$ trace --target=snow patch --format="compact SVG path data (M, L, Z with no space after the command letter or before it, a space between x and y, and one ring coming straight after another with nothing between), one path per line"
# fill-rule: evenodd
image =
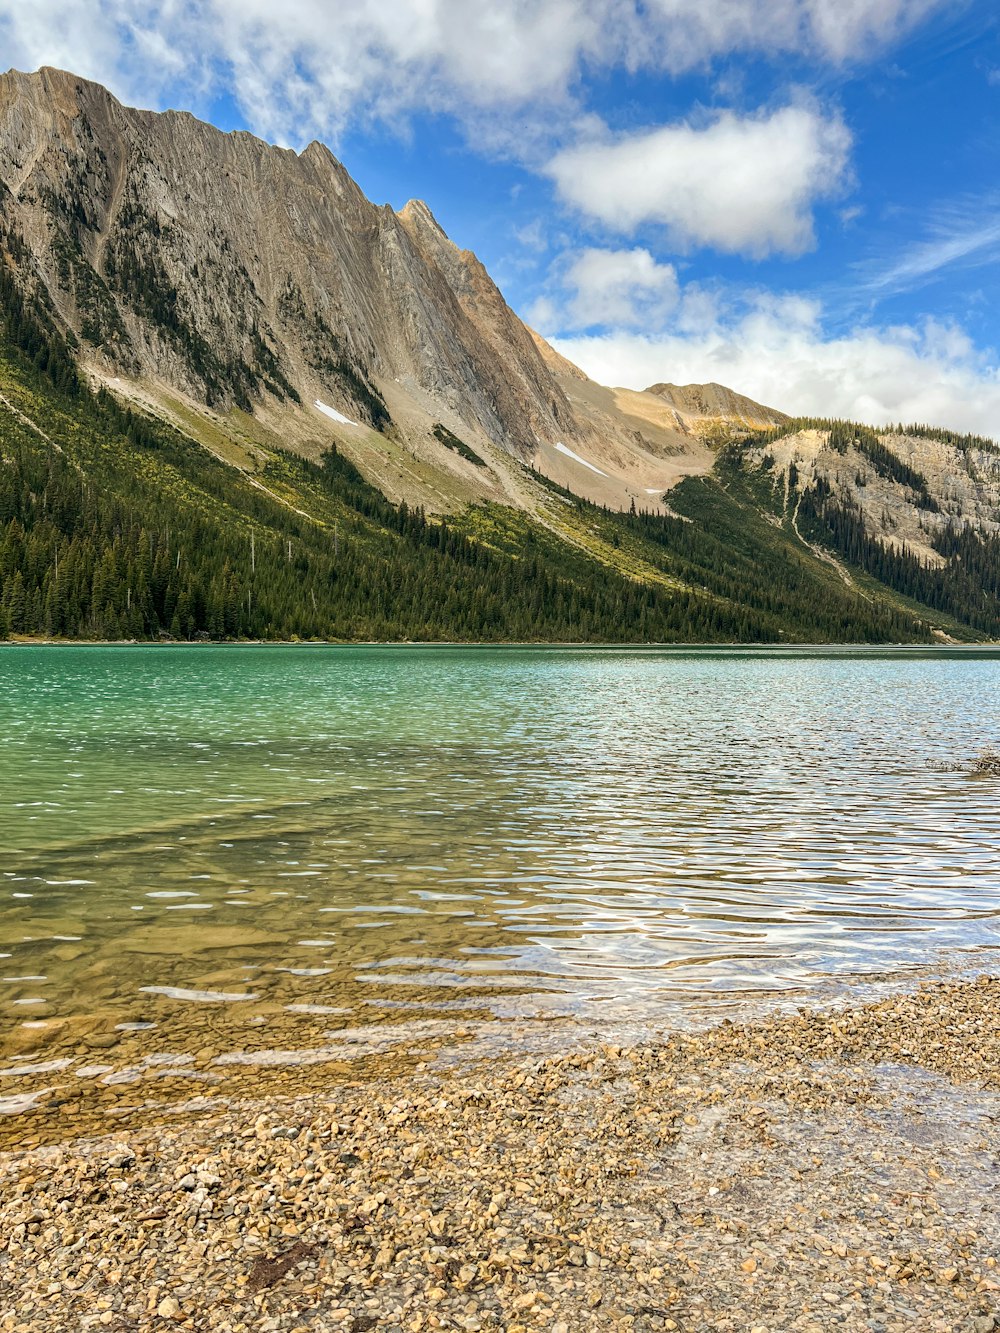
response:
M580 456L566 446L561 442L557 442L554 446L555 450L572 459L602 477L606 477L609 475Z
M353 421L325 403L319 400L315 400L314 406L322 413L338 423L350 426L358 426L359 423Z

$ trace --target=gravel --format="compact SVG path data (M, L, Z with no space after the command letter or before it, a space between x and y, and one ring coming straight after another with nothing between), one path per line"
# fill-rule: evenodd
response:
M997 1163L1000 1152L1000 978L965 983L939 983L852 1009L797 1014L673 1035L654 1045L587 1049L324 1087L303 1096L252 1101L152 1126L129 1125L110 1136L76 1138L0 1153L0 1332L179 1329L236 1333L445 1329L568 1332L592 1329L790 1331L847 1330L987 1333L1000 1328Z

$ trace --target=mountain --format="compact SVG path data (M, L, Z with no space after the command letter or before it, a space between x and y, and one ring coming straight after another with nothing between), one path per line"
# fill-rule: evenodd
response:
M788 421L743 443L740 467L766 495L764 504L780 516L786 528L837 569L847 586L864 586L866 576L926 607L947 611L967 626L997 638L1000 589L1000 445L978 436L920 426L899 426L879 432L853 423L818 420Z
M31 251L30 275L78 344L78 360L91 376L169 413L177 397L194 410L243 408L308 456L316 456L331 437L364 466L373 446L365 427L373 427L417 460L400 462L398 446L371 469L394 497L438 508L453 488L465 497L499 498L518 488L506 461L509 456L561 481L578 481L599 500L622 508L663 491L676 477L688 444L676 429L566 391L531 334L512 312L478 260L449 241L423 202L412 201L398 213L369 202L327 148L313 142L300 154L274 147L246 133L226 134L183 113L156 114L125 108L101 87L53 69L0 77L0 155L4 213ZM488 460L483 468L462 465L433 432L440 423ZM694 448L689 467L703 471L709 460ZM323 414L320 402L357 425Z
M679 386L666 383L656 383L644 391L663 400L673 412L677 428L686 433L694 433L707 437L735 426L742 426L752 430L766 429L785 424L790 419L786 414L762 405L731 389L716 383Z
M657 384L643 392L597 385L519 320L476 257L451 242L422 201L396 211L370 203L328 149L315 142L298 155L241 132L227 135L185 113L126 109L102 87L57 70L0 75L0 629L11 633L103 637L205 636L654 640L919 639L996 635L996 449L920 428L880 436L838 423L800 423L722 386Z

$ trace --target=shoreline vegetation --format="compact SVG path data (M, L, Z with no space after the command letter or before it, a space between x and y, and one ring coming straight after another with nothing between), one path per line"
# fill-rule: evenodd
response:
M606 650L620 652L655 650L687 651L695 649L717 652L782 650L836 652L840 650L874 652L889 650L914 653L963 651L988 652L1000 649L1000 640L912 642L902 641L844 641L840 642L783 640L749 642L708 640L623 642L583 640L536 640L390 639L352 640L296 638L290 639L103 639L18 636L0 639L0 647L130 647L153 648L283 647L382 648L479 648L492 650L506 648L539 649Z
M808 1331L832 1329L985 1333L1000 1326L999 1208L994 1181L1000 1142L1000 977L935 982L876 1001L672 1032L655 1044L582 1048L453 1067L411 1068L398 1077L324 1086L321 1070L310 1096L249 1101L108 1135L56 1144L0 1153L0 1329L3 1333L178 1328L222 1331L505 1329L509 1333L576 1333L578 1329Z

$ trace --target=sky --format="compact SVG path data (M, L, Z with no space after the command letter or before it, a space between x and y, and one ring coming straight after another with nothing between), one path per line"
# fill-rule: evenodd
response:
M401 207L411 196L424 199L453 240L482 259L515 311L598 381L628 386L719 381L789 413L940 424L1000 437L1000 10L994 0L336 0L0 0L0 66L33 69L48 63L100 81L133 106L186 108L226 129L243 128L298 150L316 137L328 143L371 199Z

